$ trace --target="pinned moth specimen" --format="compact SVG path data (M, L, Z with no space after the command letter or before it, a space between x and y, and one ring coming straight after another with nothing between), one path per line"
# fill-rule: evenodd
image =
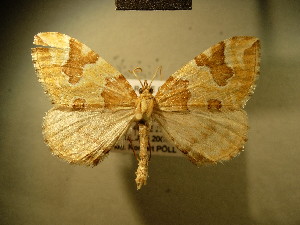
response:
M169 77L153 97L151 84L146 81L142 82L139 97L123 75L96 53L84 44L75 39L63 34L55 32L38 33L34 38L34 44L39 46L32 49L33 63L39 79L54 104L53 108L49 110L44 118L43 127L43 133L45 141L55 155L71 163L96 166L103 159L134 122L138 125L140 144L139 159L136 181L138 190L145 185L148 177L149 151L149 133L153 119L159 124L166 138L175 144L178 149L197 165L214 163L231 159L241 151L247 139L247 115L243 108L255 88L255 82L258 76L260 56L260 42L256 37L239 36L224 40L208 49L193 59Z

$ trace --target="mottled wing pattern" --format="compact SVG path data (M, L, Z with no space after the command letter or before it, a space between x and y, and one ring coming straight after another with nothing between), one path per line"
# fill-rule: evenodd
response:
M246 112L242 109L253 92L259 69L260 49L260 44L258 39L253 37L233 37L217 44L196 57L172 75L160 89L156 96L156 107L155 105L153 116L160 124L167 137L175 142L176 146L194 162L198 164L226 160L236 155L242 149L246 140L247 128L247 119Z
M132 110L105 111L101 110L95 110L79 111L59 109L52 108L54 109L49 110L44 119L43 130L43 134L46 142L54 154L71 163L90 165L97 165L114 145L118 140L127 130L134 115L134 111Z
M212 114L213 113L198 110L199 112L194 111L190 112L182 112L156 111L156 112L154 117L161 126L165 136L169 138L176 146L180 150L189 157L189 158L193 163L198 164L213 163L222 160L227 160L237 155L242 148L246 140L247 130L247 116L244 110L236 110Z
M34 44L41 46L32 49L32 57L34 65L40 81L55 105L55 107L48 112L44 119L43 130L44 137L54 154L72 163L91 165L96 165L110 149L121 135L127 130L133 117L135 104L137 97L134 91L123 75L115 69L102 58L88 47L77 40L64 34L54 32L38 33L34 38Z
M48 93L54 104L76 109L81 108L130 108L134 107L137 96L132 88L123 75L114 68L102 58L88 47L77 40L61 33L53 32L38 33L34 38L34 44L39 45L44 47L37 47L32 49L32 56L34 65L40 81L43 85L46 92Z

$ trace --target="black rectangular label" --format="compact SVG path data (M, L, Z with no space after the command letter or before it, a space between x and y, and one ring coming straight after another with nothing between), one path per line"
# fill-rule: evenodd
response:
M191 10L192 8L192 0L115 0L116 8L116 10Z

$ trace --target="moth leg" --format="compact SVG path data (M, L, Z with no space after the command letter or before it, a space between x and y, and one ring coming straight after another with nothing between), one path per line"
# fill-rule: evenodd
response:
M150 141L148 138L148 145L150 153L149 154L149 162L151 160L152 152L151 143L150 145Z
M128 136L127 139L128 140L130 144L129 145L132 150L135 157L138 162L140 160L134 149L133 144L133 142L130 136Z

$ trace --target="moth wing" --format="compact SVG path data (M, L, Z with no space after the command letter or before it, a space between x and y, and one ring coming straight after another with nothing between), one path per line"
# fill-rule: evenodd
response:
M34 66L40 81L54 103L58 105L70 108L101 108L134 107L135 101L137 97L133 89L123 75L88 47L74 38L67 35L56 32L46 32L37 34L34 38L34 44L42 47L32 48L32 57Z
M104 157L119 139L127 130L134 115L134 109L127 109L115 111L110 111L106 112L102 110L84 111L65 110L54 108L49 110L44 118L43 129L43 133L45 141L48 145L53 153L63 159L71 163L87 165L97 165Z
M154 114L154 118L160 125L165 137L169 138L176 146L180 150L189 157L192 162L196 164L202 164L213 163L220 161L227 160L237 155L242 150L247 138L247 116L245 110L236 110L232 111L228 111L212 115L211 113L198 111L186 112L158 111Z
M199 108L211 105L212 100L218 100L223 107L240 108L244 106L255 88L255 81L258 77L260 56L260 43L258 39L254 37L234 37L225 40L208 49L196 57L168 78L168 79L160 88L155 97L158 104L158 109L166 111L199 110Z
M172 140L181 151L189 156L192 161L196 163L200 163L214 162L228 159L236 155L242 149L246 139L247 129L247 117L246 112L242 109L253 92L255 87L255 81L258 77L260 53L260 44L258 39L253 37L234 37L223 41L215 45L196 57L171 76L159 90L155 97L156 103L153 113L153 116L160 124L167 137Z

